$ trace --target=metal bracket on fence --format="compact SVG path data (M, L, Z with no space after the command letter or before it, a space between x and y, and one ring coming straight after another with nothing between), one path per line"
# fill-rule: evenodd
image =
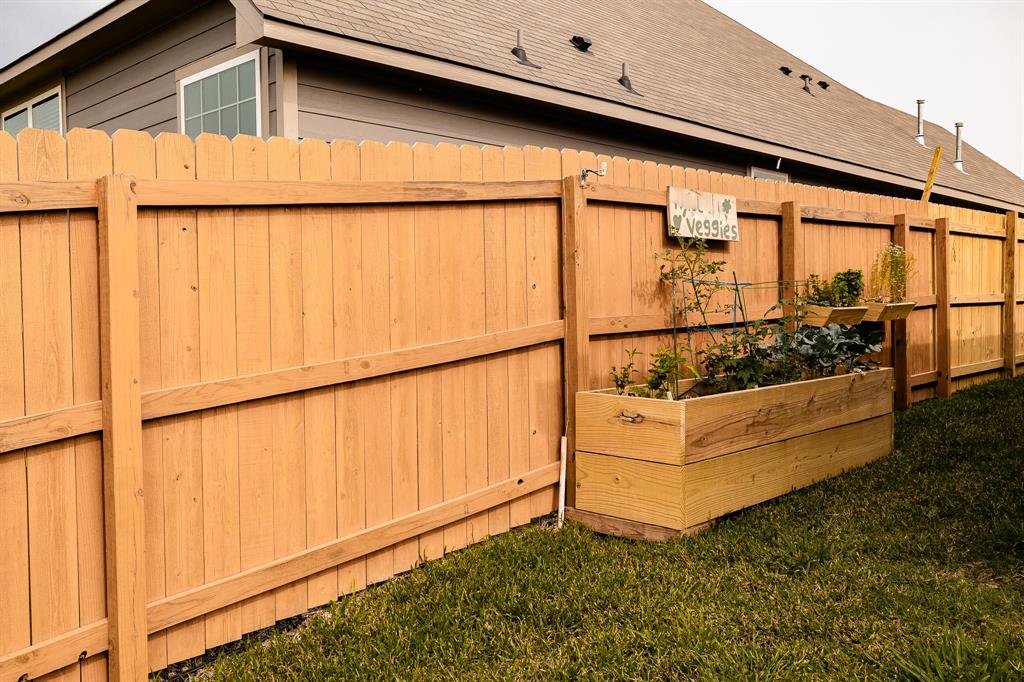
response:
M591 174L597 176L604 177L607 173L607 162L602 162L600 169L582 169L580 173L580 185L585 187L587 176Z

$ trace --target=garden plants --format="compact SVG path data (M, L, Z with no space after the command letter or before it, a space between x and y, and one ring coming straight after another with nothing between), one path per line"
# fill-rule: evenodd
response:
M637 349L627 351L624 366L611 368L612 389L578 392L576 398L576 512L579 519L603 532L642 538L663 538L698 530L720 516L785 493L885 455L892 450L892 369L879 369L866 357L881 350L881 331L828 323L818 326L804 324L806 300L781 301L756 319L749 318L743 290L750 285L722 279L723 262L710 259L703 241L682 240L680 251L659 252L662 282L671 287L673 344L659 348L648 359L646 372L637 371ZM815 278L807 298L848 309L863 293L862 273L851 269L828 281Z

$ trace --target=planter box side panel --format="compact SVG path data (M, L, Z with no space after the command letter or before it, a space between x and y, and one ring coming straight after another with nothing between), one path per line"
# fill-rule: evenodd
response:
M705 397L686 401L685 454L687 464L888 414L893 411L892 370L887 368L872 371Z
M841 307L832 307L813 305L805 305L801 322L806 325L823 327L829 324L855 325L863 320L868 311L867 306Z
M881 322L904 319L912 312L916 304L913 302L902 302L900 303L867 303L868 312L864 319L866 321L872 321Z
M686 466L684 474L684 519L687 526L695 525L776 497L867 463L890 453L893 447L893 417L891 413L878 417L738 452Z
M681 464L683 460L683 437L682 430L685 401L672 401L590 392L578 392L576 409L577 450L672 464Z
M576 492L576 507L582 510L643 523L680 530L686 527L682 524L682 467L627 458L577 451L576 456L577 477Z

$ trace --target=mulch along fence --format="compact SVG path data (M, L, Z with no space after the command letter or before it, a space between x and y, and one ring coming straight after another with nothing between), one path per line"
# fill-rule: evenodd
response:
M633 346L649 353L671 339L655 252L671 246L665 231L666 186L675 185L735 195L739 200L741 240L711 249L744 281L796 280L852 267L868 270L876 249L891 240L907 245L920 264L908 292L919 308L891 331L898 404L949 393L964 385L1010 373L1024 355L1013 273L1019 234L1014 217L817 187L789 185L573 151L261 139L119 133L23 131L16 140L0 132L0 667L0 681L51 674L53 679L135 678L296 614L554 510L560 436L569 433L575 390L609 385L608 371ZM760 288L749 293L747 308L757 312L777 301L781 292ZM605 162L609 173L580 187L579 171Z

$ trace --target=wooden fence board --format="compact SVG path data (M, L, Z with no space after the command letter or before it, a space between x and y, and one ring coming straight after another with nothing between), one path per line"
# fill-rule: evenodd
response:
M73 378L75 404L100 400L99 257L97 215L90 210L70 212L70 222ZM75 455L79 575L80 620L83 626L106 616L103 474L102 449L99 434L92 434L74 439ZM75 129L67 133L68 176L70 180L95 181L113 171L113 150L110 138L102 131ZM107 658L101 655L83 660L82 680L106 680Z
M196 211L187 209L166 209L158 213L158 271L160 307L161 363L162 381L166 386L200 381L199 343L198 264ZM205 581L203 545L195 541L203 536L202 428L200 414L169 417L163 424L164 507L166 560L166 591L171 594L200 585ZM171 179L195 178L194 143L187 136L164 133L155 139L157 177ZM205 620L176 625L167 635L168 664L205 652Z
M162 386L158 266L158 223L155 209L144 209L138 211L139 254L140 357L141 385L142 391ZM162 424L156 420L143 425L142 444L145 459L148 465L144 467L145 512L147 596L151 599L166 596L166 579ZM112 137L113 169L115 173L126 173L138 178L154 178L156 173L155 144L148 134L135 131L119 130ZM149 637L149 662L151 670L157 670L167 666L167 633L155 633Z
M304 363L312 363L333 360L335 352L333 270L333 239L330 208L326 207L301 208L302 242L302 298ZM307 392L304 397L304 432L306 459L306 532L308 545L317 545L337 537L337 460L335 452L336 436L336 406L333 386ZM332 171L329 145L323 141L306 139L299 146L300 174L302 180L318 181L331 180ZM339 593L337 569L333 568L307 580L307 605L312 608L336 599Z
M30 625L29 563L25 450L20 450L0 457L0 545L6 548L0 559L0 583L5 587L0 592L0 612L6 615L0 619L0 656L31 644ZM0 419L25 415L21 259L19 219L17 215L0 215L0 289L5 293L0 298L0 357L4 358L4 371L0 372ZM17 180L17 147L14 138L5 132L0 132L0 181L9 182Z
M268 210L259 208L234 208L236 291L235 307L237 368L241 374L271 370L270 244ZM240 406L237 413L239 440L239 509L240 565L243 570L273 559L275 533L272 398ZM266 143L260 138L239 135L232 141L233 175L239 179L266 179L268 175L268 156ZM247 633L275 623L275 598L272 593L245 600L241 606L242 631Z
M364 352L363 276L362 271L362 230L359 210L336 206L332 211L332 248L334 268L334 314L339 323L335 327L335 357L346 357ZM336 440L338 509L338 531L340 535L354 533L366 527L366 486L365 443L362 406L367 388L361 385L348 385L335 388L336 414ZM331 144L332 178L336 180L358 180L361 176L359 147L352 142L336 141ZM367 583L366 559L360 557L338 567L339 594L348 594L364 588Z
M236 317L224 313L235 309L235 240L233 211L229 207L197 210L197 229L200 349L200 376L203 382L237 374L237 340ZM204 581L214 580L241 570L238 429L238 411L236 406L227 406L201 412L204 563ZM195 141L196 175L198 180L221 180L234 178L231 142L222 136L202 135ZM208 615L205 622L207 648L240 639L242 634L241 609L236 605Z
M67 213L24 214L21 218L21 255L24 344L25 410L31 412L73 404L70 237ZM26 459L32 640L37 642L79 625L79 599L75 457L74 443L66 441L28 449ZM66 141L53 132L26 128L18 136L19 180L66 180ZM49 677L52 681L78 678L77 665Z
M508 329L508 304L506 220L507 203L490 203L485 206L483 220L485 293L485 330L489 333ZM487 397L486 423L487 443L487 481L492 483L509 478L510 472L510 457L508 363L507 354L490 358L486 362L486 384L490 391ZM481 175L484 181L499 181L505 178L503 152L499 147L487 146L482 149ZM502 504L490 510L488 516L488 535L499 535L510 528L509 504Z
M302 270L302 234L299 208L270 208L269 215L271 362L273 369L294 366L303 362ZM301 394L275 398L272 404L274 505L274 557L282 557L306 547L306 488L304 426L304 400ZM296 181L300 175L298 146L294 141L273 137L267 146L269 180ZM277 620L302 613L307 607L307 583L304 579L293 585L280 588L275 593Z
M418 307L415 266L416 262L415 221L414 206L391 206L387 212L389 254L388 263L389 285L390 349L395 350L416 345L416 316ZM392 515L401 516L418 509L417 410L417 375L408 373L392 378L389 386L391 405L390 423L392 450L392 486L393 492ZM412 148L404 143L392 142L385 148L384 178L394 181L412 181L414 177L414 160ZM394 548L394 567L396 572L403 572L413 567L418 562L419 544L416 538L403 541Z

